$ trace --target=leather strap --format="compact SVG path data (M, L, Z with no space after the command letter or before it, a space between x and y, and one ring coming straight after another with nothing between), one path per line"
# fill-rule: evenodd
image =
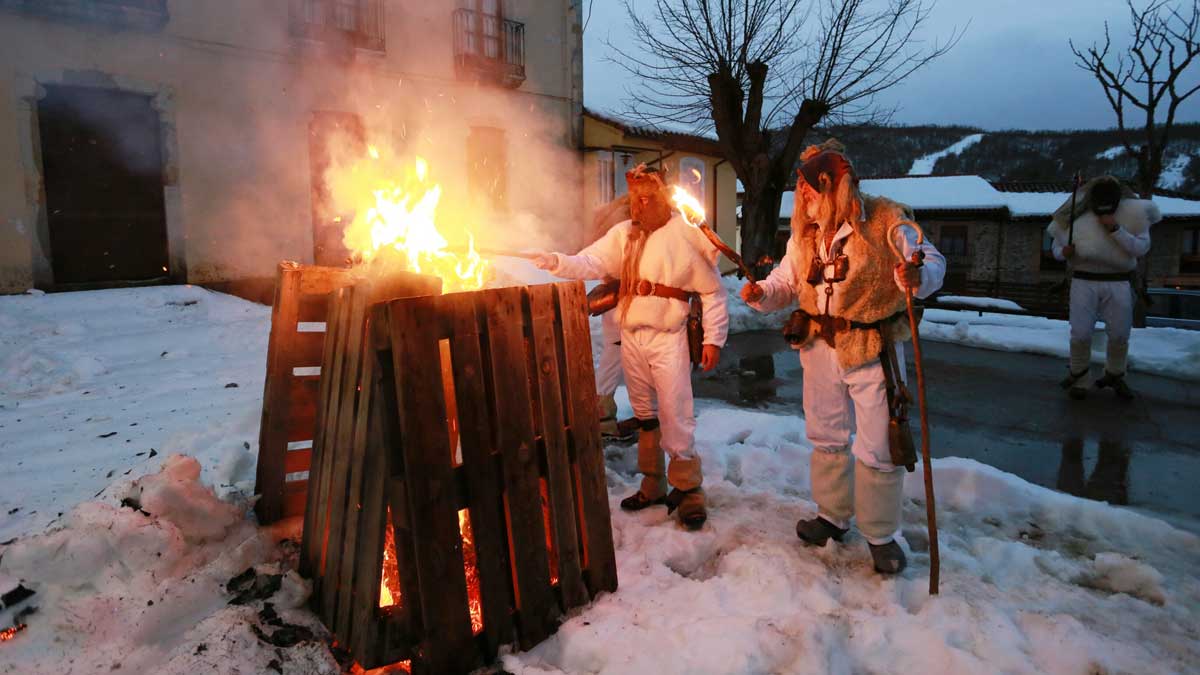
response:
M1130 281L1132 272L1104 273L1100 273L1075 270L1071 276L1076 279L1095 281Z
M642 279L637 282L633 287L634 295L641 296L652 296L678 300L685 302L689 302L693 294L682 289L652 282Z

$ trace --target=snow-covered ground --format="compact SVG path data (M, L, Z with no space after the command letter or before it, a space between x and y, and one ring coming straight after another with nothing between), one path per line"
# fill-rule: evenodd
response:
M861 537L821 549L803 548L794 535L795 520L812 515L803 419L700 402L696 445L704 460L712 520L699 534L682 531L658 508L627 515L615 503L636 484L633 448L609 447L606 453L621 588L570 618L555 637L530 652L506 656L503 666L512 673L531 673L1189 672L1200 660L1200 538L1145 515L1053 492L967 459L936 460L943 592L927 596L928 550L920 473L908 476L903 532L912 567L896 580L871 573ZM303 605L306 584L288 569L295 563L295 528L258 529L248 511L257 430L269 313L266 308L198 289L180 287L0 298L0 463L6 468L0 479L0 594L21 583L37 593L0 611L0 631L17 620L29 626L0 645L0 673L337 673L340 668L323 641L327 636Z
M1020 305L1013 301L1001 298L980 297L972 296L938 295L938 302L955 304L987 309L1001 309L1017 311L1022 311L1023 309Z
M940 159L947 156L960 154L965 150L982 140L984 133L969 135L948 147L936 152L916 159L910 168L909 175L927 175L931 174L936 163Z
M1182 186L1185 181L1185 177L1184 173L1189 164L1194 158L1190 155L1181 153L1172 160L1163 169L1158 182L1159 187L1167 189L1176 189Z

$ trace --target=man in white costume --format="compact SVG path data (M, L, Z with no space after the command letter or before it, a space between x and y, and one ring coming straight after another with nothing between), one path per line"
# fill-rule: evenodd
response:
M887 241L892 226L912 219L909 208L885 198L861 194L858 179L840 144L832 140L804 151L795 194L791 236L782 262L762 283L744 285L741 296L757 311L775 311L799 300L798 320L788 327L803 326L789 338L798 349L803 371L803 404L807 435L814 448L811 458L812 495L819 508L815 518L798 521L797 534L807 544L822 546L831 538L839 542L849 530L852 517L869 543L875 570L882 574L897 574L907 566L904 552L895 539L900 526L904 471L892 461L889 443L889 413L886 376L880 357L886 345L893 344L897 364L904 364L900 342L911 337L906 315L905 288L912 288L918 297L926 297L941 287L945 269L945 258L928 242L918 245L915 231L908 227L895 231L895 241L909 261L918 251L924 254L923 266L898 262Z
M1132 276L1139 258L1147 253L1151 245L1149 227L1161 219L1161 212L1151 200L1135 199L1134 193L1111 176L1101 176L1090 181L1056 211L1047 231L1053 238L1052 252L1056 258L1071 263L1070 312L1070 354L1067 377L1061 383L1073 399L1083 399L1093 383L1090 372L1091 343L1096 320L1104 320L1107 337L1105 374L1094 383L1098 387L1112 387L1119 397L1130 400L1135 395L1124 379L1132 320L1133 299ZM1076 212L1071 214L1072 201Z
M701 528L707 517L700 459L694 448L695 423L686 325L691 294L699 295L703 309L704 342L701 367L707 371L716 367L728 331L726 296L716 265L718 252L701 232L672 210L667 189L657 171L640 166L625 175L629 186L631 219L612 227L603 237L574 256L543 252L536 261L538 266L564 278L587 279L620 278L619 303L615 311L621 330L621 356L628 395L639 424L638 467L643 476L639 490L621 502L622 509L637 511L664 502L670 511L678 510L680 522L690 529ZM663 450L670 456L669 466L664 467Z

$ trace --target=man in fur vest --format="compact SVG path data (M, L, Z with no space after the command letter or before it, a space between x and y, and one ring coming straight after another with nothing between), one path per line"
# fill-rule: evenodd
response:
M644 475L638 491L620 502L623 509L638 510L665 503L689 529L699 529L707 519L700 458L694 448L695 423L690 375L691 367L686 330L690 295L699 294L703 309L704 346L701 366L707 371L716 367L728 331L726 296L716 265L718 252L701 232L672 210L669 194L659 173L642 165L627 173L631 219L612 227L603 237L573 257L559 253L538 254L537 266L563 278L585 279L620 278L620 301L615 311L621 328L621 357L628 394L640 427L638 443L638 470ZM665 467L663 450L671 457Z
M861 194L855 173L840 144L832 140L804 151L795 193L791 238L782 262L762 283L744 285L741 296L758 311L775 311L797 300L805 328L792 339L803 367L803 404L807 435L814 448L811 458L812 495L819 508L815 518L798 521L797 534L807 544L824 546L830 538L841 542L853 517L868 542L877 573L896 574L906 568L905 554L895 539L900 527L904 470L893 463L889 446L889 416L887 378L880 356L889 344L898 364L904 364L900 341L910 338L904 289L912 288L918 297L926 297L941 287L945 269L945 258L929 243L917 244L916 232L906 227L893 234L907 261L918 251L924 252L924 266L898 262L887 241L892 225L912 220L910 209L889 199Z
M1073 399L1083 399L1092 384L1090 369L1091 345L1095 321L1104 320L1107 336L1107 355L1104 374L1095 384L1099 387L1112 387L1119 397L1130 400L1134 395L1124 378L1132 320L1133 299L1132 276L1138 261L1150 249L1149 227L1161 219L1161 212L1151 200L1136 199L1134 193L1111 176L1100 176L1083 185L1073 199L1068 199L1055 213L1046 233L1053 237L1052 252L1056 259L1068 261L1071 269L1070 306L1070 353L1067 377L1061 383ZM1070 213L1074 200L1075 212Z

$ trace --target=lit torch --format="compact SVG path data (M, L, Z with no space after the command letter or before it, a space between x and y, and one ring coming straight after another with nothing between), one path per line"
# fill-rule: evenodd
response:
M735 264L743 275L752 283L756 283L756 278L750 269L744 262L741 256L728 245L708 226L704 209L696 198L682 187L674 186L672 200L688 224L700 230L719 251Z

